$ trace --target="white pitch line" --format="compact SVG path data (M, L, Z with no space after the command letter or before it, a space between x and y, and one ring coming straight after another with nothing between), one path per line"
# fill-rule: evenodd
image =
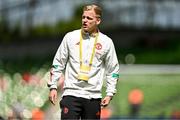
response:
M180 74L180 65L153 65L155 64L151 65L147 65L143 64L137 65L129 65L121 64L120 67L120 74Z

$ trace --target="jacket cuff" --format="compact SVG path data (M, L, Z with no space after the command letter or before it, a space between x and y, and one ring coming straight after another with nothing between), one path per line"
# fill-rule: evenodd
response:
M109 93L108 91L107 96L114 96L114 94L110 92Z
M54 90L58 91L57 90L56 88L50 88L50 91Z
M50 91L52 89L57 89L57 85L53 85L49 86Z

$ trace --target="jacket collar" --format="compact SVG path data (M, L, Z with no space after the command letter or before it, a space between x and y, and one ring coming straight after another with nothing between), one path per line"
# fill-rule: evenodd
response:
M81 29L82 36L83 38L86 37L84 38L89 37L96 37L97 34L98 34L99 30L99 28L97 33L95 33L91 33L91 34L87 32L83 31L83 29Z

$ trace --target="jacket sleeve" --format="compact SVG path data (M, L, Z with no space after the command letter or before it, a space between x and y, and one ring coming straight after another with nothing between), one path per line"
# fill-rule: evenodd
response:
M50 74L50 80L48 82L48 86L51 90L53 88L57 89L57 81L59 80L65 69L68 58L68 44L67 46L68 35L66 34L63 39L57 51L53 60L52 69L51 67Z
M106 93L107 96L113 96L116 92L116 85L119 78L119 65L115 49L114 45L112 41L112 39L110 43L109 49L105 58L105 62L106 74L106 82L107 86Z

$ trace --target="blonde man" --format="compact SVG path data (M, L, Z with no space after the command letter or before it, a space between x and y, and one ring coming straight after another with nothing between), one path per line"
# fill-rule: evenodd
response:
M61 76L64 71L65 73L64 84L63 89L62 98L60 102L60 107L62 111L61 115L61 119L100 119L101 106L107 106L111 101L113 96L116 92L116 86L119 76L119 65L115 50L114 45L112 41L109 37L99 31L98 27L101 22L101 17L102 11L100 7L96 5L92 4L93 5L87 5L83 8L82 21L82 25L81 29L75 30L67 33L64 37L58 49L54 58L51 73L51 78L48 84L50 90L49 99L54 105L57 98L57 81ZM102 88L104 76L106 77L107 88L106 91L106 97L102 98L101 90Z

